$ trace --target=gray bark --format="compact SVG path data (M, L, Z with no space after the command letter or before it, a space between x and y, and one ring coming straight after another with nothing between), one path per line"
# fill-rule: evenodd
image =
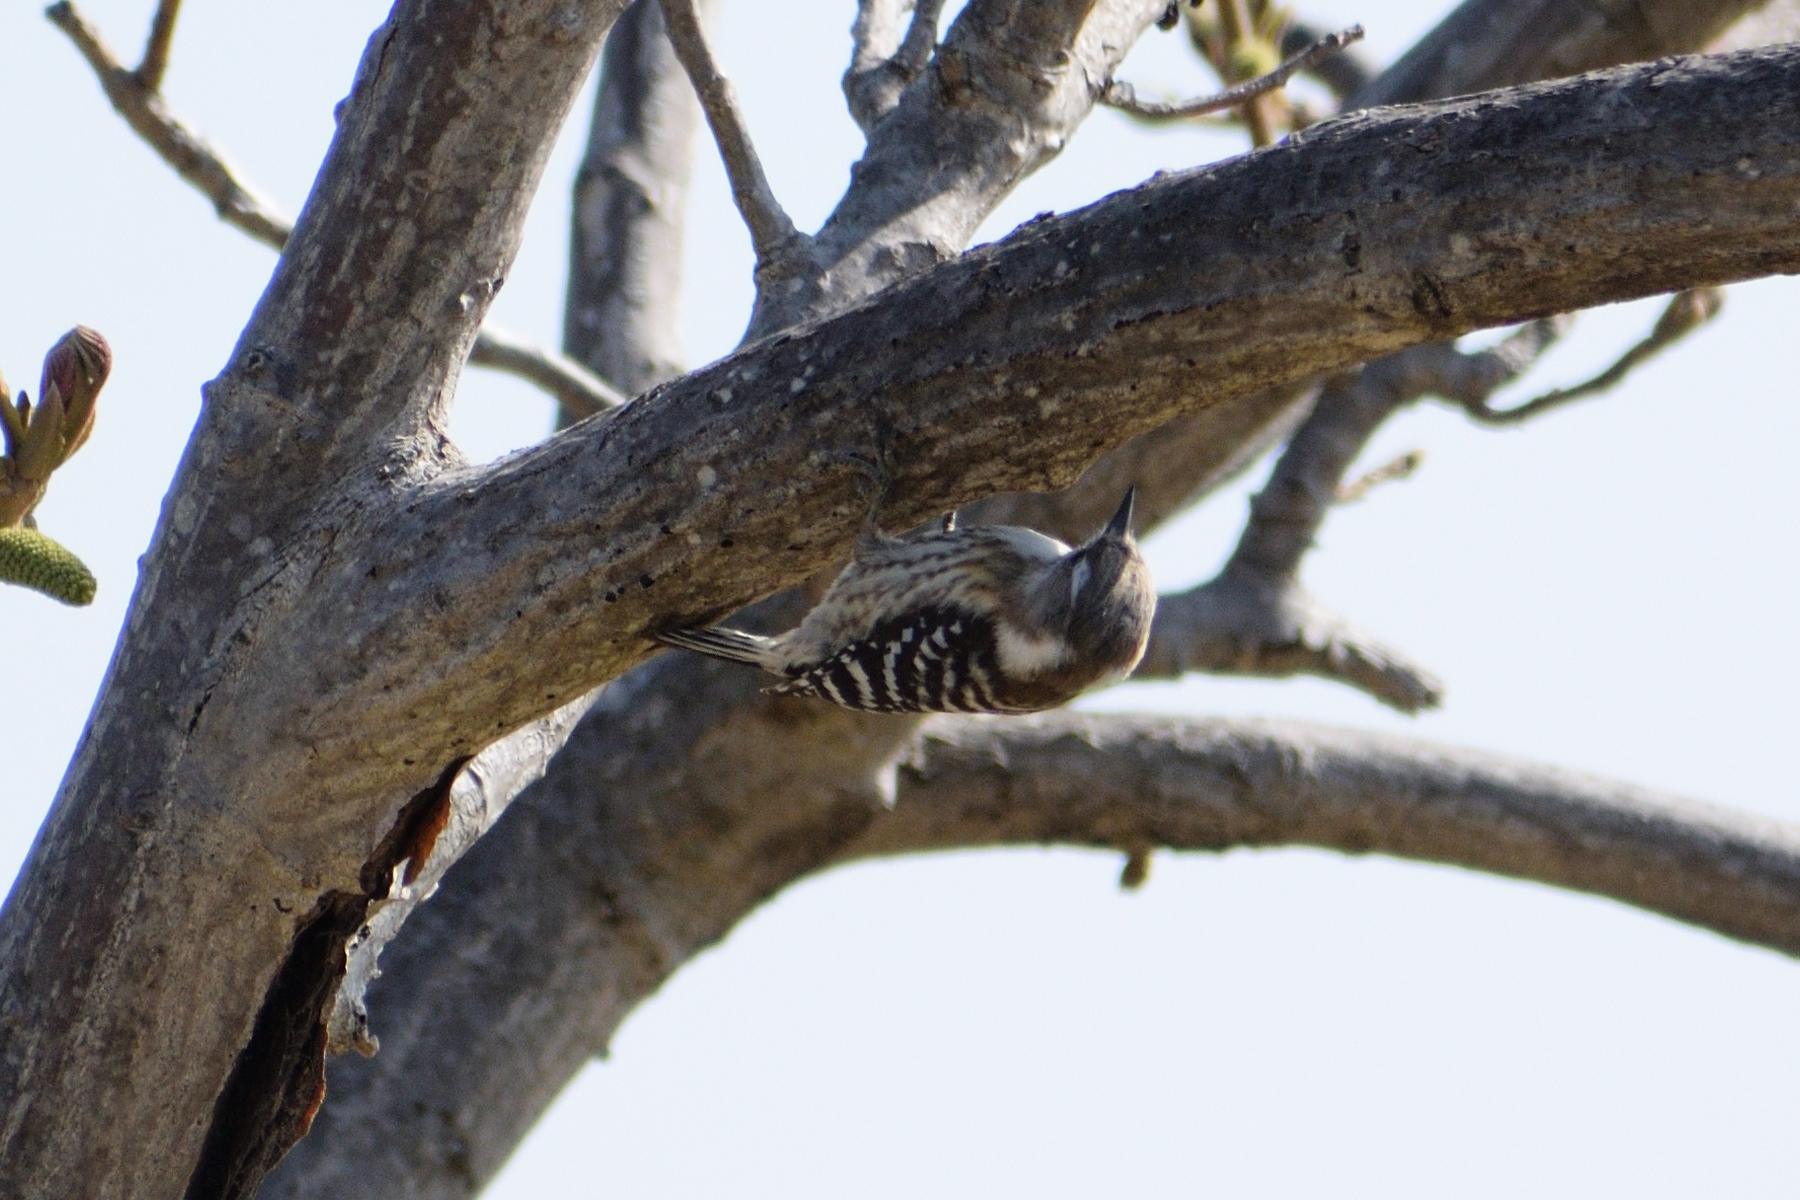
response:
M947 718L931 722L899 776L899 804L841 849L835 861L953 847L1061 843L1122 849L1150 846L1197 850L1299 845L1457 865L1603 896L1791 955L1800 955L1800 829L1609 781L1475 751L1301 723L1059 715L1003 725Z
M664 34L660 10L655 3L635 3L625 12L608 39L586 153L575 184L570 255L570 281L565 314L564 350L631 396L682 373L679 325L682 232L698 107ZM564 424L587 414L565 414Z
M745 908L798 874L783 850L772 865L731 859L732 845L813 847L822 810L851 825L892 785L883 776L907 741L908 723L822 711L800 721L756 694L754 679L669 655L634 671L620 712L641 708L655 715L623 735L597 712L539 786L448 880L393 952L375 1001L387 1048L378 1059L334 1067L334 1093L317 1130L274 1179L274 1194L466 1195L484 1181L585 1057L602 1048L618 1018L699 946L722 934ZM1218 402L1104 458L1070 492L1004 498L972 507L994 518L1018 515L1055 531L1085 533L1128 480L1148 483L1153 514L1162 515L1230 470L1233 457L1261 447L1293 407L1291 391ZM619 907L612 883L594 883L600 861L632 882L629 909ZM677 877L649 894L636 878L666 871ZM693 720L670 721L698 696L711 699ZM663 833L654 847L632 840L648 821ZM629 930L640 922L658 930L688 931L651 938ZM707 814L704 833L681 813ZM676 870L691 859L703 878ZM697 849L716 838L724 848Z
M478 5L403 2L372 39L320 178L270 285L224 374L213 383L144 564L130 615L87 732L0 920L0 1194L19 1196L244 1196L309 1119L322 1083L322 1009L369 897L384 892L402 837L385 838L408 795L429 791L455 752L424 762L411 738L338 741L313 722L329 678L368 677L355 661L356 621L310 605L311 584L339 538L391 501L399 480L453 463L438 428L457 373L509 261L549 146L619 6L524 2L499 16ZM317 622L334 645L308 669L292 659L292 622Z
M1510 95L1338 121L1269 151L1135 190L899 284L876 304L776 337L489 468L463 464L441 432L457 372L508 266L549 145L621 4L514 3L503 14L446 0L411 0L373 37L323 171L267 292L208 400L166 505L108 679L70 773L0 920L0 1194L245 1196L318 1111L328 1010L373 906L404 896L455 824L458 780L471 755L643 660L657 624L716 615L814 573L844 553L863 511L855 476L819 453L892 449L898 484L887 518L901 524L986 493L1070 482L1100 453L1165 422L1409 344L1542 313L1800 267L1790 205L1800 157L1800 51L1674 63ZM658 672L697 669L673 657L605 692L585 726L627 750L617 790L658 767L637 839L689 822L678 852L707 887L660 892L672 864L645 857L617 894L619 995L722 931L753 902L832 854L863 824L903 741L829 711L747 705L739 672L672 711L648 690ZM734 777L744 808L721 808L697 782L738 735L815 722L803 771L773 759ZM986 67L971 39L932 78L973 105ZM504 1131L448 1165L421 1186L466 1188L490 1170ZM823 791L840 822L820 831L779 824L783 797L812 804ZM1084 108L1074 85L1038 74L1049 104L1045 128ZM1129 7L1054 26L1075 40L1138 17ZM536 1100L552 1087L542 1071L517 1089ZM875 132L901 127L912 90Z

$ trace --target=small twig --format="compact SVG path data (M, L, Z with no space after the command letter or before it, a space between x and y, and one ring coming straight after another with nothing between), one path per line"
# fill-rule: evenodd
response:
M289 234L292 224L269 202L240 180L222 155L170 113L158 91L143 84L136 72L124 67L68 0L48 7L46 17L68 36L95 72L110 102L133 130L185 180L213 202L220 218L261 242L279 250Z
M1341 505L1359 502L1374 488L1386 482L1402 480L1411 476L1423 461L1424 451L1415 449L1399 456L1385 464L1368 472L1353 482L1338 486L1334 496L1334 503Z
M142 60L134 75L140 86L151 92L158 92L167 67L180 0L161 0L153 17Z
M1360 55L1346 52L1327 57L1302 69L1312 75L1330 91L1339 104L1376 76L1377 70ZM1280 48L1285 55L1297 54L1306 50L1323 36L1314 26L1297 23L1290 26L1282 36Z
M575 421L624 404L629 399L576 361L540 345L525 341L490 323L483 326L470 353L469 363L506 372L525 379L555 397Z
M1102 93L1101 102L1136 117L1151 120L1170 120L1188 118L1239 106L1280 88L1295 74L1313 67L1361 38L1365 31L1358 25L1319 39L1306 49L1286 60L1267 74L1211 95L1173 104L1139 100L1129 82L1111 81Z
M222 154L170 113L161 95L135 71L125 68L69 0L48 7L46 17L67 35L92 68L109 100L131 128L182 178L211 201L222 220L279 253L292 231L292 223L238 175ZM490 326L478 333L469 362L524 377L584 416L625 402L620 393L572 360ZM149 66L159 57L165 62L179 0L165 0L158 10L145 60Z
M1499 410L1490 407L1485 396L1467 398L1454 397L1467 414L1478 423L1495 427L1515 425L1577 400L1607 391L1621 382L1636 368L1717 315L1722 306L1723 292L1714 288L1700 288L1679 293L1672 297L1649 335L1628 350L1605 371L1573 387L1552 391L1512 408Z
M759 267L783 256L801 239L799 233L773 193L765 175L731 85L718 68L690 0L661 0L667 30L676 54L693 85L715 139L731 185L734 201L751 235Z

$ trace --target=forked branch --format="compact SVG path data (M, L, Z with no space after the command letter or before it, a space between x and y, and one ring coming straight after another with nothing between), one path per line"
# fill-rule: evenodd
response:
M158 92L167 67L180 0L161 0L153 17L143 57L134 73L141 87L153 92Z
M851 116L866 134L898 103L901 93L924 71L934 47L943 0L861 0L852 32L854 50L851 64L843 77L842 86ZM913 14L903 39L899 31L900 18L910 6Z
M169 109L157 86L166 65L179 0L168 0L157 10L143 64L136 70L126 68L69 0L60 0L45 11L49 21L66 34L91 67L111 103L129 126L184 180L209 199L222 220L279 253L292 231L292 222L243 178L219 150L184 124ZM571 359L492 326L484 326L470 353L469 362L515 375L547 391L573 412L585 415L621 404L624 396Z
M1242 106L1252 100L1283 87L1297 73L1312 69L1363 37L1365 32L1359 24L1344 30L1323 36L1267 73L1214 94L1170 104L1139 99L1130 83L1115 80L1109 83L1101 96L1101 102L1135 117L1156 121L1184 119Z
M1347 683L1404 713L1435 707L1442 699L1442 684L1423 668L1322 605L1300 583L1300 566L1330 508L1340 500L1347 472L1378 427L1399 408L1430 395L1484 398L1528 368L1563 329L1561 320L1531 322L1490 349L1465 354L1446 342L1417 347L1331 379L1278 460L1267 485L1252 501L1250 518L1230 559L1214 579L1187 592L1163 598L1139 677L1172 678L1189 671L1276 677L1309 674Z
M1699 288L1681 292L1672 297L1649 335L1627 350L1619 359L1599 374L1573 387L1554 390L1511 408L1498 410L1489 405L1489 393L1474 393L1464 396L1443 393L1480 424L1496 427L1516 425L1577 400L1603 393L1622 382L1632 371L1716 316L1723 306L1723 292L1716 288Z

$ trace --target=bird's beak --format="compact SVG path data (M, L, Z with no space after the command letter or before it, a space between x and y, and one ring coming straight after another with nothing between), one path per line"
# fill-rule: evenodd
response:
M1135 493L1135 485L1126 492L1118 509L1103 531L1101 536L1123 540L1129 536L1134 507Z

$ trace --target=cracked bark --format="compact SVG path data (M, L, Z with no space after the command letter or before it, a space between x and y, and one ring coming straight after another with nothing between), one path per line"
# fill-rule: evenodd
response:
M847 836L837 824L821 830L794 797L809 793L851 826L882 787L881 766L903 747L906 738L843 713L811 713L799 724L754 698L754 685L724 669L667 655L628 675L617 713L642 707L666 720L696 695L711 698L692 725L622 734L597 713L510 817L453 874L396 947L376 1000L388 1047L375 1061L345 1063L317 1131L270 1185L284 1195L367 1186L403 1180L423 1194L462 1195L489 1174L587 1052L598 1050L619 1015L682 960L682 945L702 945L729 929L735 910L780 887L798 872L792 864ZM1154 434L1132 443L1138 464L1166 464L1165 513L1207 479L1215 479L1269 427L1269 408L1292 412L1291 392L1281 392L1279 406L1227 398L1182 424L1201 427L1202 467L1186 469ZM580 805L633 812L669 831L670 856L694 864L690 890L643 896L633 875L658 859L610 849L612 835L581 835ZM998 499L976 509L1050 510L1045 527L1084 531L1083 489L1073 495ZM600 891L605 903L564 902L549 895L591 897L578 883L600 858L626 878L625 891ZM697 811L727 822L716 846L681 842L684 814ZM767 848L776 861L749 866L731 856L740 841ZM449 952L466 937L494 951L476 966ZM775 747L766 759L731 758L729 745ZM818 763L802 777L769 775L776 761L790 773L794 761ZM524 895L516 881L541 870L546 888ZM521 1080L518 1046L545 1068ZM1115 453L1089 473L1099 476L1126 457ZM717 783L749 771L742 788ZM520 996L533 996L530 1016L521 1015Z

